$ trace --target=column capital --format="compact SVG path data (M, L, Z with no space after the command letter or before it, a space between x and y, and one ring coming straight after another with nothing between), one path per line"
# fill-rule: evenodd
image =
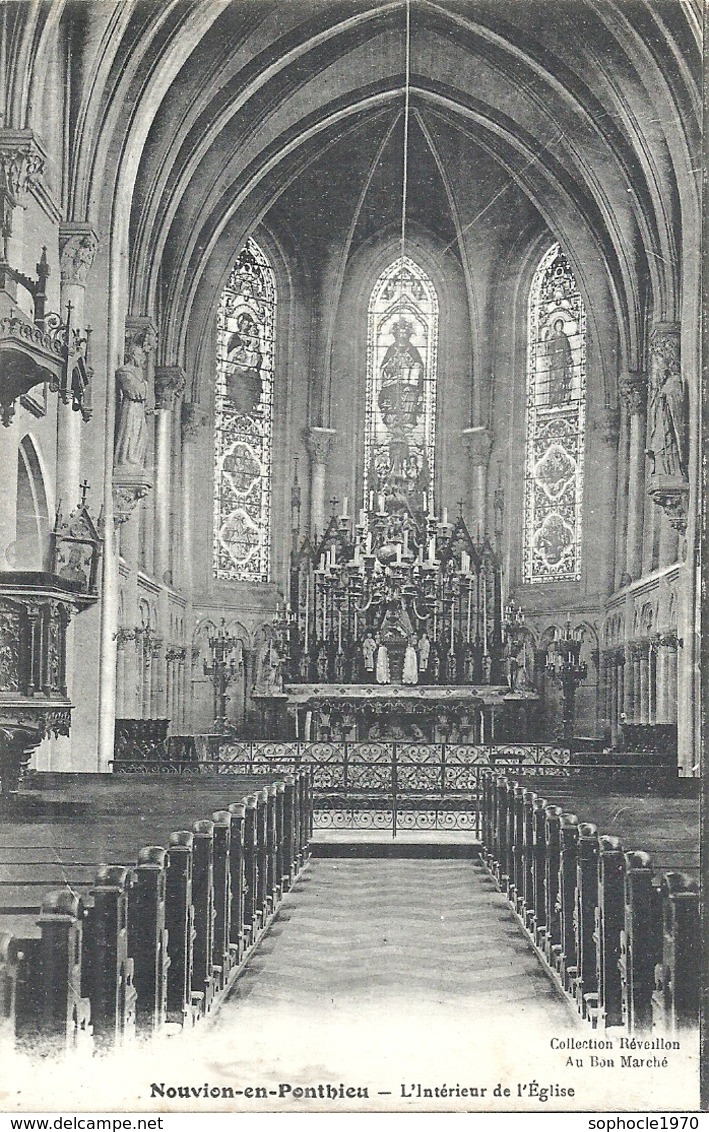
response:
M182 403L181 412L182 436L184 442L197 440L201 430L207 423L207 413L199 403L186 401Z
M336 436L336 430L319 426L313 426L305 433L305 443L312 462L316 465L324 465L327 461L329 455L331 443Z
M629 412L632 416L641 413L645 406L647 398L647 379L645 375L637 371L628 371L621 376L619 384L619 391L627 406Z
M180 366L165 366L155 368L155 406L157 410L172 410L175 398L184 391L186 380L185 370Z
M0 129L0 213L4 235L10 236L12 228L12 212L17 207L23 207L23 199L31 189L36 186L45 168L46 154L38 142L32 130Z
M143 350L144 355L148 355L156 350L158 342L157 328L151 316L127 316L125 320L125 357L127 361L130 357L132 348L137 347Z
M463 444L467 450L469 462L473 467L488 466L492 445L492 435L487 426L479 425L467 428L462 431Z
M89 223L68 222L61 225L59 230L60 272L62 283L85 287L87 280L99 244L98 235Z

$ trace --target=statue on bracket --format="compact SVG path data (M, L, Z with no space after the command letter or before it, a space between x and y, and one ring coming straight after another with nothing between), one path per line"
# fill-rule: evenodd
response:
M124 365L116 371L116 378L121 394L120 412L115 454L115 466L139 469L145 469L148 446L148 434L146 422L146 403L148 392L146 369L149 354L155 350L157 344L155 332L151 326L146 326L132 340L127 348Z
M679 351L680 343L678 330L673 326L667 327L659 326L653 332L650 350L651 355L648 424L649 441L648 450L654 460L654 473L683 479L687 479L687 430L688 416L687 391L682 378Z

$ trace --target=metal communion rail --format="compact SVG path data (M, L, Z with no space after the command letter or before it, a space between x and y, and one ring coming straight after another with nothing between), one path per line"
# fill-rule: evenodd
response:
M210 736L211 742L195 746L193 759L160 758L115 760L114 769L121 773L196 774L264 773L283 772L304 764L311 766L315 829L391 831L392 838L405 831L461 831L479 839L482 832L482 803L481 772L492 766L504 771L525 767L557 774L570 762L568 748L545 744L509 744L503 745L390 742L286 742L217 740Z

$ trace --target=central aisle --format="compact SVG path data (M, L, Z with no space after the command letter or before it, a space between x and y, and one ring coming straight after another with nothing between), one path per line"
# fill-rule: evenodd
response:
M239 1011L285 1008L338 1014L375 1008L379 1011L425 1010L432 1020L438 1011L508 1012L514 1003L514 1014L526 1024L566 1028L573 1017L516 926L504 901L480 866L465 860L325 860L314 860L296 888L295 899L282 910L272 930L240 978L217 1024L226 1027L238 1021Z

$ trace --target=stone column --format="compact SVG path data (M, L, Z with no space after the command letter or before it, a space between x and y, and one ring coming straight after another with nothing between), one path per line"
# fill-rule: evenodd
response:
M159 582L173 583L170 549L171 520L172 443L173 409L176 396L183 392L185 385L185 372L180 366L156 367L155 382L156 439L154 502L155 526L155 545L154 572Z
M678 674L677 670L678 662L678 647L679 643L675 637L669 646L669 652L667 666L667 722L672 723L677 723L678 687ZM696 761L699 761L698 754L696 754Z
M181 453L182 503L181 526L182 548L182 588L189 596L192 592L192 552L191 548L193 505L192 495L194 452L194 446L207 420L207 413L198 403L184 401L181 410L181 426L182 448Z
M640 724L648 724L650 721L650 682L649 659L649 649L648 645L645 641L639 648L639 670L640 692Z
M17 418L7 426L0 424L0 468L2 468L2 491L0 491L0 570L10 570L15 568L14 552L17 535L16 523L17 519L18 452L20 435Z
M468 493L470 512L473 528L478 527L483 534L488 533L487 514L487 499L488 469L493 437L485 426L480 425L465 429L462 433L463 442L466 448L468 457Z
M634 723L642 723L642 689L641 666L641 645L635 643L632 648L633 680L633 693L632 714L631 721Z
M624 654L625 659L624 668L625 677L624 682L624 690L623 711L627 722L630 723L634 722L635 678L635 663L632 645L625 645Z
M618 590L625 582L627 578L627 533L628 501L627 494L630 430L630 417L625 400L621 398L617 472L616 518L615 563L614 588Z
M124 718L138 718L142 715L141 706L139 651L142 646L142 639L136 631L139 626L137 580L139 529L139 515L135 514L121 528L120 534L121 544L121 555L127 568L123 584L123 616L125 624L124 634L126 641L124 673L124 697L123 706Z
M164 642L161 638L156 638L151 643L151 673L150 696L150 717L156 719L163 719L167 717L166 688L167 683L166 674L166 660Z
M61 317L69 326L70 336L77 332L83 337L85 330L84 308L85 290L89 274L98 246L98 238L89 224L66 223L60 226L59 236L61 283ZM79 485L81 478L81 441L82 413L72 408L71 387L71 374L69 374L67 392L58 399L56 480L56 498L66 516L75 507L80 498Z
M625 399L629 418L629 443L628 466L626 555L626 581L639 579L642 569L645 453L645 424L646 382L642 375L628 372L620 382L621 393Z
M311 460L310 527L311 536L316 533L322 537L326 526L325 486L327 461L329 455L331 442L336 437L336 431L329 428L314 426L310 430L306 437L306 445Z
M625 495L625 480L619 452L620 421L617 408L606 406L594 412L591 434L591 443L596 451L602 445L602 462L605 490L613 493L613 497L616 501L615 508L599 508L599 518L602 518L602 525L598 531L598 539L607 549L608 553L602 556L604 563L604 576L596 582L610 593L615 587L615 572L617 564L617 527L621 522L619 503L621 498Z

